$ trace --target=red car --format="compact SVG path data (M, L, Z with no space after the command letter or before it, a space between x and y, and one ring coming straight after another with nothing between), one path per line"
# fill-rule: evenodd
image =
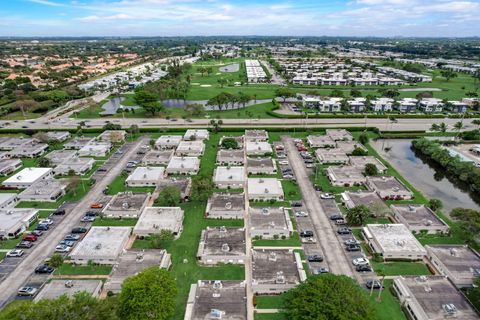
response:
M33 242L37 241L38 238L36 238L38 237L32 234L27 234L29 235L25 235L23 238L24 241L28 241Z

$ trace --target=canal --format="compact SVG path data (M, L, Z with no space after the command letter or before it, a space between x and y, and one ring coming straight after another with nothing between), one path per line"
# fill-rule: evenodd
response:
M443 168L421 155L414 152L411 147L411 139L391 139L381 140L372 141L371 144L379 154L393 166L417 189L429 198L435 198L441 200L444 206L444 212L449 214L452 209L459 207L475 209L480 211L480 196L470 192L467 185L458 181L453 177L445 174Z

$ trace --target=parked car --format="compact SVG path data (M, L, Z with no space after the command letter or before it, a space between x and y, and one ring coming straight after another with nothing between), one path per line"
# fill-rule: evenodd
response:
M358 245L360 244L359 241L353 238L349 239L348 239L343 243L346 245Z
M292 201L291 204L292 207L300 207L302 206L302 202L300 201Z
M351 229L344 227L340 228L337 231L338 234L343 235L347 234L351 234Z
M71 249L72 248L66 245L57 245L55 249L55 252L66 253L70 251Z
M103 208L103 204L99 203L94 203L90 205L90 208L95 209L99 209Z
M377 280L370 280L365 283L367 284L365 284L368 289L382 289L383 287L381 283Z
M353 265L357 266L360 265L367 265L369 264L369 260L367 258L363 257L358 257L360 258L356 258L352 260Z
M52 273L55 269L45 264L43 264L35 268L35 273L42 274L48 273Z
M36 230L45 231L49 230L49 225L45 224L38 224L35 229Z
M38 289L33 287L21 287L18 292L17 294L20 296L33 296L37 293Z
M34 242L38 240L37 236L36 236L32 234L29 234L25 235L22 239L23 241L27 241Z
M314 232L310 230L302 230L300 233L300 237L312 237L314 236Z
M302 237L301 240L302 243L316 243L316 239L312 236L313 237Z
M24 251L20 249L13 249L15 250L11 250L6 253L6 256L9 257L21 257L24 253Z
M298 217L308 217L309 213L308 215L308 212L301 211L297 211L296 213L295 211L295 216Z
M65 236L64 240L69 241L76 241L80 239L80 235L76 234L69 234Z
M329 269L326 267L321 267L319 268L314 268L312 271L313 274L316 275L324 273L329 273Z
M314 185L315 192L316 191L322 191L321 187L317 185Z
M342 215L336 214L332 214L334 215L330 215L330 220L334 221L337 220L344 219Z
M350 252L360 251L361 249L361 247L357 244L346 245L346 250Z
M282 165L287 165L290 163L286 160L282 160L282 161L277 162Z
M30 233L38 237L43 235L43 231L38 230L34 230Z
M22 241L16 245L16 248L27 248L27 249L32 247L33 245L33 243L29 241Z
M75 241L67 240L63 240L59 242L59 245L62 245L72 247L74 246L76 242Z
M79 234L86 233L88 231L87 228L81 227L76 227L71 230L71 233L75 234Z
M356 271L359 272L372 272L372 269L370 265L368 264L364 264L362 265L357 265L356 267Z
M320 255L311 255L307 256L307 261L310 262L321 262L323 261L323 257Z
M86 216L92 216L94 217L98 215L100 213L98 212L100 211L90 210L86 212Z
M332 194L328 193L324 193L320 195L321 199L335 199L335 196Z
M335 224L338 225L345 225L346 223L347 222L343 219L337 219L336 221L335 219Z
M39 224L45 224L50 226L51 225L54 223L52 219L50 219L46 218L48 219L43 219L39 221Z
M95 216L84 216L81 220L81 222L94 222L96 218Z
M53 214L54 215L65 215L66 211L63 209L58 209L54 211Z

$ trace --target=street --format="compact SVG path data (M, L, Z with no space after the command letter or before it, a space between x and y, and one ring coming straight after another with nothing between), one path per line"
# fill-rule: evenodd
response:
M72 209L67 211L65 218L60 221L52 232L46 233L42 242L37 244L35 248L27 255L0 285L0 307L2 307L16 296L17 290L26 283L30 285L37 286L42 285L45 281L47 277L42 275L40 276L34 274L33 270L53 253L56 246L72 228L77 226L81 218L90 207L91 203L95 202L105 188L120 174L132 155L135 155L140 146L148 142L147 138L140 138L136 142L126 143L121 149L124 153L107 171L104 176L99 178L86 195Z

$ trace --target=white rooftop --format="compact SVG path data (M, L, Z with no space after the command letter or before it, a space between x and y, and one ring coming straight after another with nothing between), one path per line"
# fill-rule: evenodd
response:
M52 168L37 168L29 167L31 168L26 168L15 174L3 182L4 185L11 183L16 184L14 183L21 184L31 184L42 178L46 175L50 173L52 170Z
M160 233L161 230L168 230L175 234L179 234L182 230L184 214L183 210L179 207L145 207L138 221L133 230L134 234L141 235L145 235L157 233Z
M375 239L378 244L381 248L383 252L407 251L426 254L426 250L424 248L404 224L369 224L365 227Z

